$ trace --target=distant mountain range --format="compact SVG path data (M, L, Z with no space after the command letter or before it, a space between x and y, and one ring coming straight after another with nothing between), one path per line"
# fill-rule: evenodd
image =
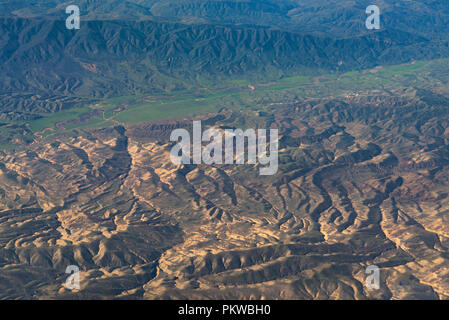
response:
M194 23L203 22L226 24L260 25L289 30L295 32L326 34L333 37L346 37L366 33L364 22L367 16L365 10L367 6L374 4L380 6L382 17L382 28L393 29L415 33L428 37L442 37L447 38L446 28L449 23L449 3L445 0L407 0L385 1L360 0L356 1L348 0L93 0L63 1L50 0L16 1L0 1L0 16L9 17L65 17L65 7L70 4L78 4L85 19L110 19L129 20L152 19Z
M370 1L338 1L330 0L308 1L289 1L267 0L262 1L132 0L78 0L82 16L81 30L67 30L64 22L67 16L65 9L72 1L43 0L30 2L16 1L0 1L0 70L2 74L0 81L0 112L7 112L7 119L24 118L22 113L51 112L100 98L142 92L160 93L170 90L184 89L200 78L215 82L230 76L255 74L259 77L275 74L303 73L312 70L335 72L362 69L385 64L394 64L449 56L449 39L444 29L449 23L449 3L442 1L395 1L395 4L379 2L381 10L381 30L369 31L364 27L366 16L365 10Z
M67 30L64 20L53 20L38 18L2 18L0 22L0 70L2 74L0 81L0 107L2 111L40 112L55 111L86 100L142 92L160 93L167 89L185 89L187 79L190 83L200 77L210 78L217 82L221 78L236 75L281 73L298 73L312 70L344 71L368 68L383 64L397 64L414 60L444 57L449 56L448 42L425 37L399 30L388 29L343 39L327 36L302 34L260 26L228 26L207 23L197 24L188 24L154 21L84 21L80 30Z

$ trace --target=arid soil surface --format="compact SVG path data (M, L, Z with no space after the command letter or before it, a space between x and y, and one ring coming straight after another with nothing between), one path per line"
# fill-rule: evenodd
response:
M74 137L55 137L51 142L36 141L20 152L0 152L0 298L21 299L57 298L68 299L88 298L187 299L406 299L449 299L449 109L446 99L432 92L415 92L318 99L277 107L267 116L255 116L254 121L262 127L280 129L280 168L275 176L261 177L255 165L174 165L168 157L172 144L167 138L173 128L188 127L188 122L169 123L87 130ZM238 127L248 122L246 115L224 111L210 121L208 125ZM67 265L77 265L81 271L81 289L73 292L64 288ZM365 286L365 268L376 264L380 269L380 290L368 290Z

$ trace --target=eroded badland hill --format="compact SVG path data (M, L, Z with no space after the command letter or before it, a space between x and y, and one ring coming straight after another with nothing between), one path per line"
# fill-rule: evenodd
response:
M55 139L49 142L35 142L21 152L2 152L0 156L0 298L218 298L316 299L415 298L449 298L448 264L449 260L449 198L447 193L449 156L449 120L446 101L439 95L421 90L400 95L394 93L308 100L279 107L264 120L265 127L280 127L280 169L275 176L260 177L256 166L246 165L239 166L173 165L168 156L172 143L162 136L180 123L86 130L81 136ZM73 293L63 288L68 264L80 266L82 290ZM381 270L381 287L376 292L365 288L365 267L376 264ZM216 127L231 126L241 120L242 114L225 111L207 123Z

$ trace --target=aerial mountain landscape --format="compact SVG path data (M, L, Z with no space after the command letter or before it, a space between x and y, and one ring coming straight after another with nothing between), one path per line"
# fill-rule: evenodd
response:
M0 1L0 299L195 299L284 300L449 299L449 2L442 0L355 1L349 0L156 0ZM222 132L231 129L278 129L278 168L274 175L260 175L260 164L172 162L173 132L181 130L194 134L193 120ZM365 24L370 4L380 7L380 29L368 29ZM67 28L68 5L80 7L80 29ZM80 288L72 289L66 286L68 265L80 269ZM379 268L379 286L367 287L367 267Z

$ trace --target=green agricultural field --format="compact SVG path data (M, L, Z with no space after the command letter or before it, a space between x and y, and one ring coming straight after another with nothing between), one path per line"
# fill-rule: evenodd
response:
M354 71L342 74L321 74L317 76L303 75L283 76L277 79L267 79L263 82L255 83L246 78L239 79L234 77L217 85L212 83L210 87L204 87L205 80L201 78L201 86L195 89L170 92L166 92L163 96L148 96L141 94L123 96L106 99L94 105L77 107L50 114L41 114L42 118L27 122L28 127L33 133L43 137L67 130L97 128L120 124L124 125L169 119L180 119L197 115L217 112L220 108L224 107L235 110L248 107L252 110L262 110L267 106L271 106L283 102L288 102L286 97L298 97L338 95L359 91L418 86L435 82L435 77L449 68L449 60L422 61L396 66L380 67L368 70ZM63 129L56 130L56 123L76 119L94 110L104 110L102 116L94 116L83 122L75 122L63 125ZM125 110L117 111L119 105L126 106ZM10 145L4 141L2 145L6 147ZM8 129L3 129L6 135Z
M56 113L48 114L42 114L42 118L35 120L29 122L30 129L34 132L39 132L45 129L49 128L53 128L58 122L67 121L72 119L77 118L84 113L88 112L92 110L90 107L85 106L83 107L78 107L65 110Z

